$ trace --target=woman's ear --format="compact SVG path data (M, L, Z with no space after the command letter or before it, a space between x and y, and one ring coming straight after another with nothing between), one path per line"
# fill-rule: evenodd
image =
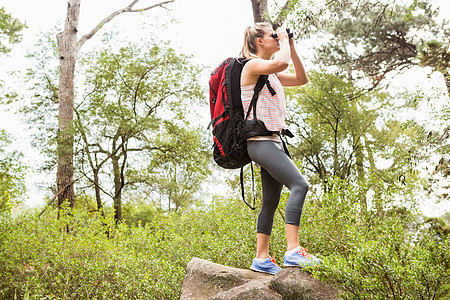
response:
M259 38L256 40L257 44L262 45L263 43L263 39L261 38Z

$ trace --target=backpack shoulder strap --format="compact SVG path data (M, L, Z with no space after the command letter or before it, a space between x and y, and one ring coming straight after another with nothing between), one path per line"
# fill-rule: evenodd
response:
M268 75L260 75L258 81L255 86L254 90L254 94L251 101L246 115L244 120L247 120L251 111L253 110L253 116L256 121L256 106L259 95L265 84L268 88L272 96L276 94L275 90L272 87L268 79Z

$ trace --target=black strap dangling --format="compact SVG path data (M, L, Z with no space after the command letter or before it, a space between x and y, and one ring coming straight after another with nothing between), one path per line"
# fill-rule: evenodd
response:
M253 201L253 206L250 205L245 199L244 185L243 176L243 168L245 167L241 167L240 174L240 178L241 188L242 198L244 202L250 209L254 210L256 209L255 202L256 198L254 180L254 176L253 165L251 161L251 163L252 179L252 183Z

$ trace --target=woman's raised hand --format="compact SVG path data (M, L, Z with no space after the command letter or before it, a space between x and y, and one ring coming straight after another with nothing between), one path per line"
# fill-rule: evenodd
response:
M281 40L287 40L289 38L287 32L286 27L284 26L277 28L277 35L280 41Z

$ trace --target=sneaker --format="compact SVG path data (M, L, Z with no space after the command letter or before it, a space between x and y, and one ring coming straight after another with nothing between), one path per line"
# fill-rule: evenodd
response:
M274 275L278 273L278 272L282 270L276 263L274 258L268 257L265 261L261 262L257 259L256 258L254 259L250 268L251 270L259 272L266 273Z
M306 252L309 250L299 246L292 251L287 251L285 255L284 256L284 266L289 267L308 267L318 265L322 263L322 261L316 257Z

